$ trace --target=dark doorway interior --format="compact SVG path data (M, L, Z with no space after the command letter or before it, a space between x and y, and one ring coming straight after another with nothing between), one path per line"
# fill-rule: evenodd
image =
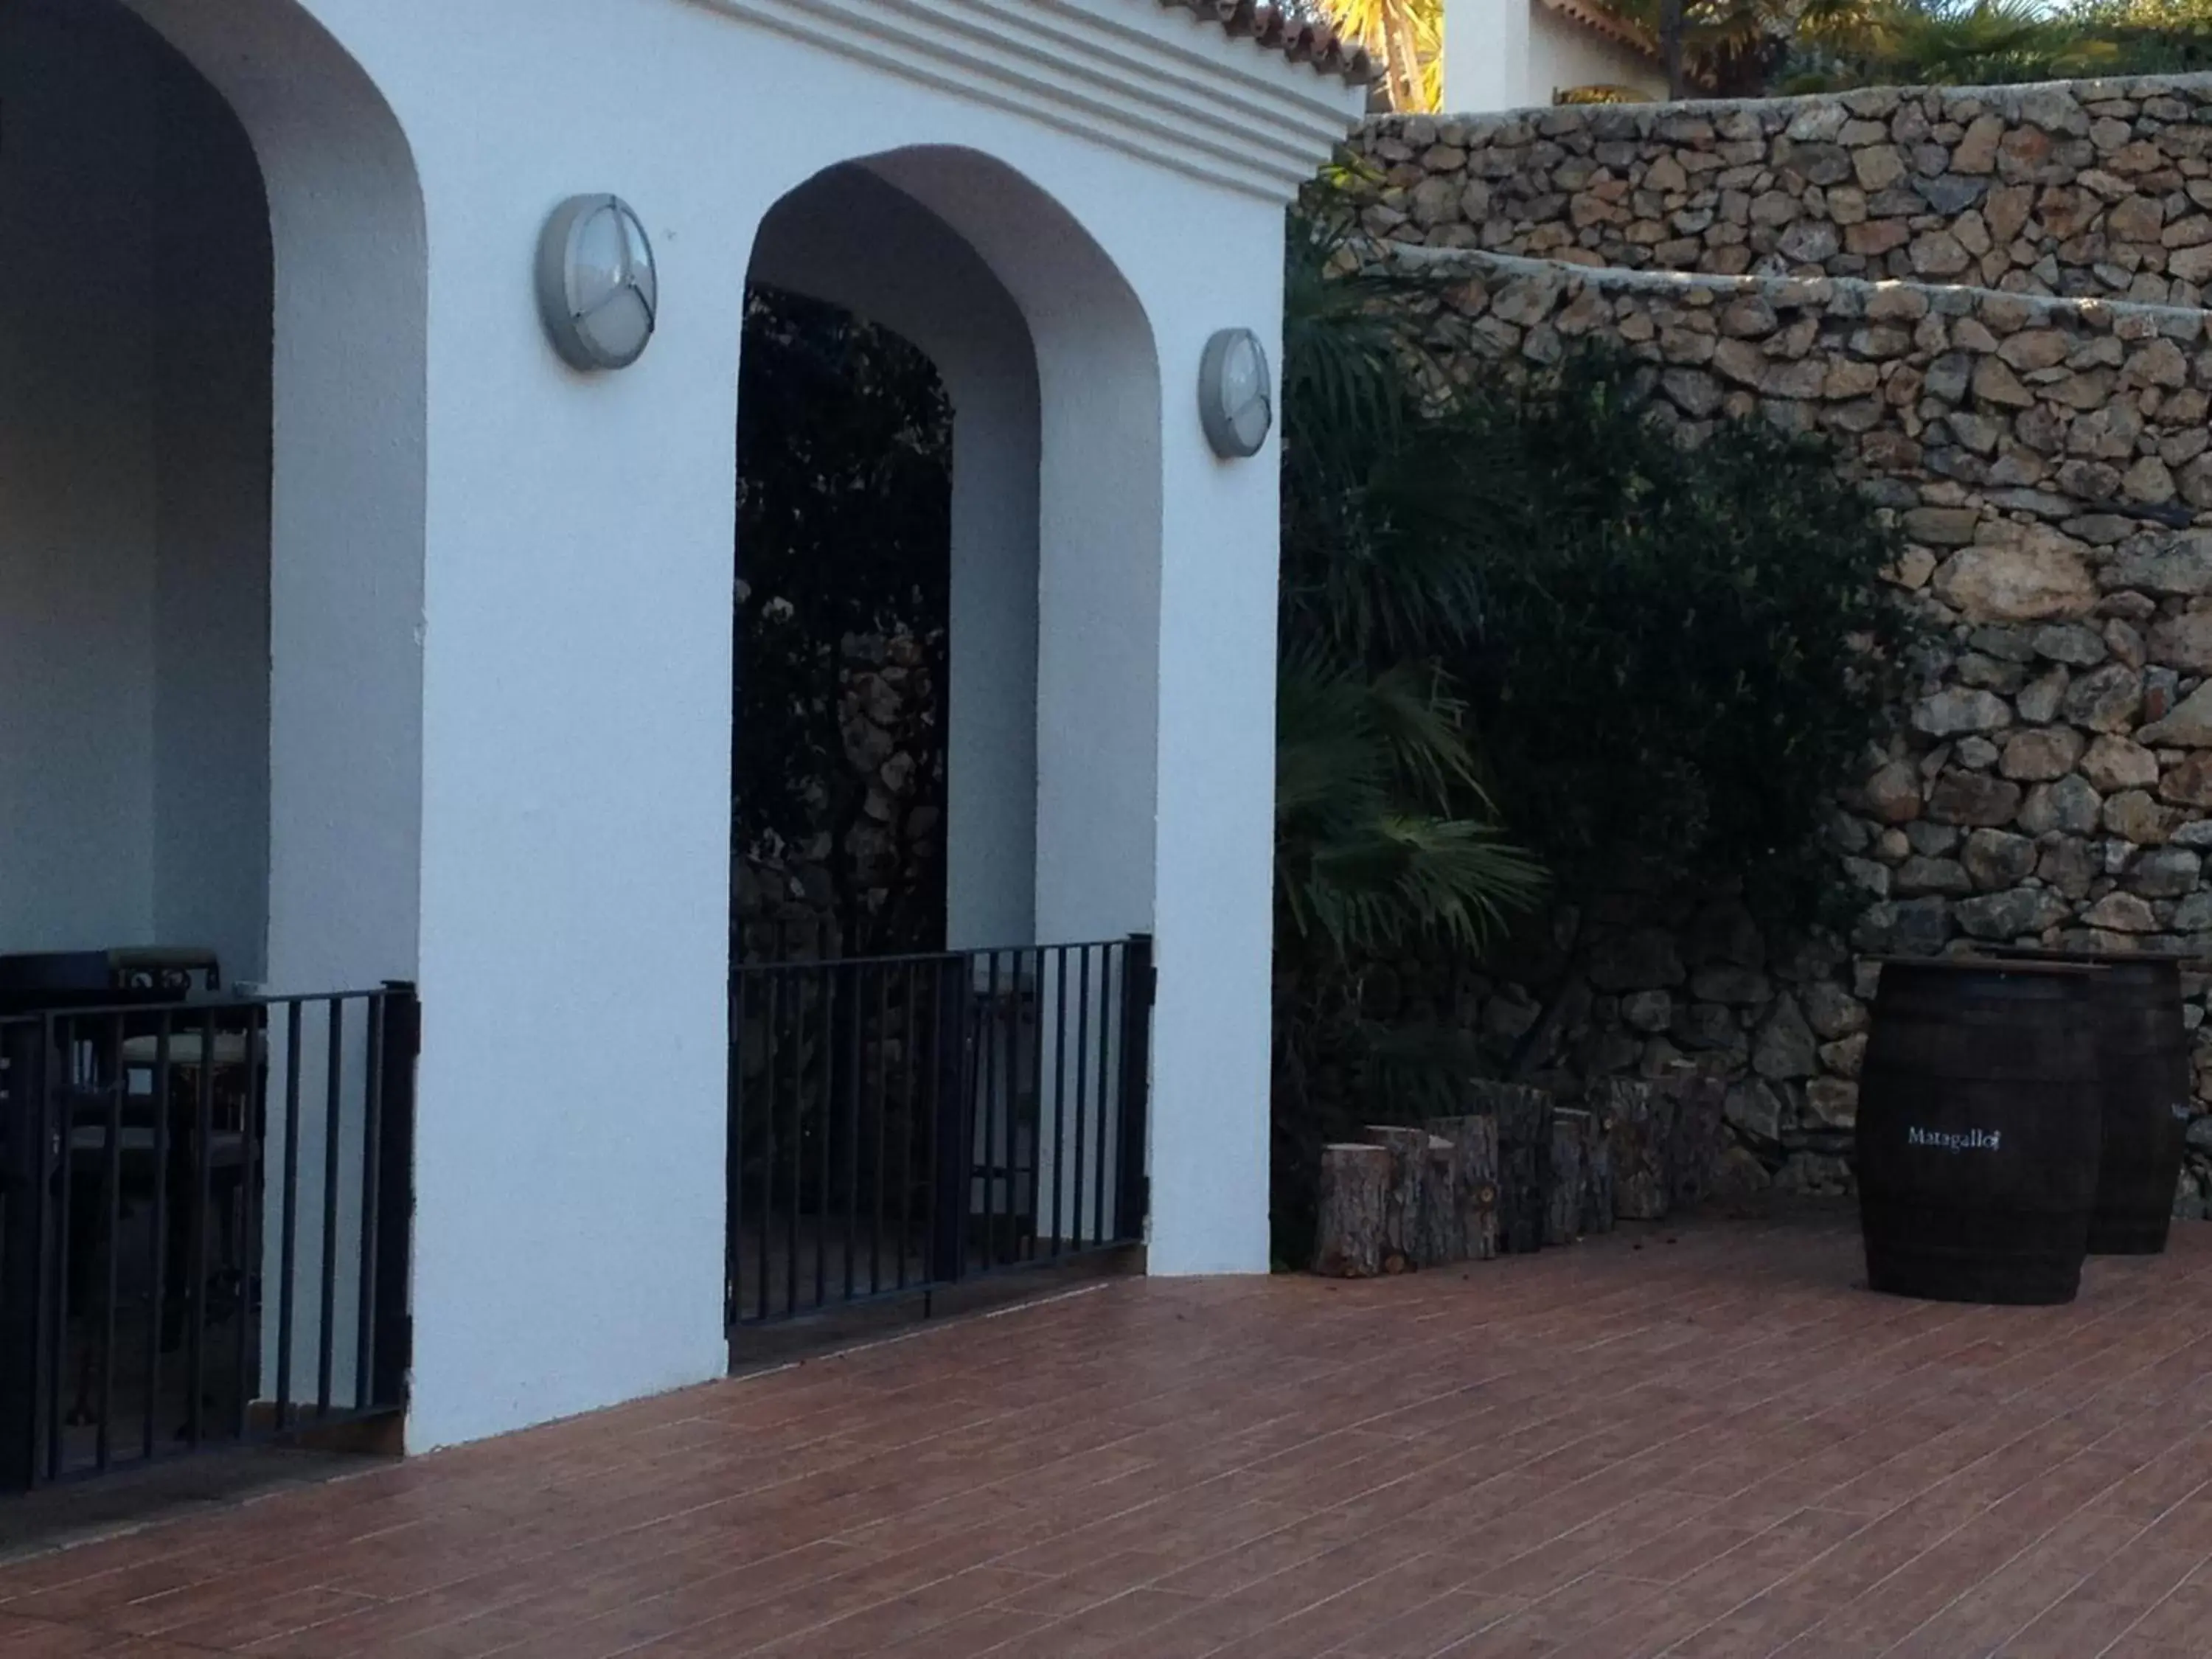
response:
M929 358L899 336L840 308L762 285L749 290L739 405L732 946L736 963L854 958L942 950L945 936L945 801L951 467L951 403Z

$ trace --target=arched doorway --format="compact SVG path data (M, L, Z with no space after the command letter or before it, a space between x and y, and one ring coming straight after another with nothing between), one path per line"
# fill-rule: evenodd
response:
M405 1199L412 1171L394 1115L399 994L374 988L414 977L420 799L423 235L407 144L360 69L294 0L22 0L0 14L0 242L19 255L0 318L0 949L7 994L0 1010L0 1484L62 1477L298 1426L305 1401L324 1417L404 1407L408 1246L377 1192Z
M934 386L911 373L909 433L950 450L942 509L944 637L919 756L879 755L881 728L848 730L843 757L876 775L869 803L878 822L908 810L883 783L886 763L905 778L942 763L942 929L890 959L743 963L733 975L731 1306L733 1326L763 1323L1141 1241L1145 1208L1146 1004L1152 895L1152 657L1158 602L1158 378L1142 311L1103 254L1054 204L1005 165L970 151L918 148L830 168L789 192L763 220L750 274L754 291L823 328L873 330L876 369L915 354L936 372ZM933 558L940 503L926 485L908 494L916 521L883 526L884 545L827 550L855 562ZM776 534L803 502L759 501L757 477L740 477L741 519ZM774 677L744 660L764 636L741 626L737 706L740 750L755 687ZM811 690L814 707L846 705L854 665ZM758 899L759 873L740 868L738 903ZM853 929L815 927L799 936L844 944ZM918 599L939 590L927 570L904 585ZM740 407L754 445L776 440ZM795 480L823 477L810 460L787 470ZM781 896L804 915L804 881ZM742 771L734 818L749 823ZM740 939L790 938L738 926Z

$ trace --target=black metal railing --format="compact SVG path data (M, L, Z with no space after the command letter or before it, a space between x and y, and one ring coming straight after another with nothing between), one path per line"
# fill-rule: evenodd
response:
M732 975L730 1076L728 1315L732 1327L766 1323L1140 1242L1146 1209L1146 1134L1152 975L1151 941L1142 937L1112 942L738 967Z
M270 1438L404 1409L409 1360L408 1260L418 1002L410 986L356 993L52 1008L0 1018L0 1491L96 1474L219 1443Z

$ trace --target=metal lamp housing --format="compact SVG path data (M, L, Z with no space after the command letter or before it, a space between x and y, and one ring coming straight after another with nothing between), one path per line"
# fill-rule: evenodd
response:
M1199 384L1200 416L1206 436L1215 454L1224 459L1245 459L1260 452L1274 422L1272 375L1266 348L1257 334L1248 328L1219 330L1208 339L1201 360Z
M537 264L537 289L544 326L556 351L570 366L587 372L623 369L641 358L654 332L658 310L657 266L649 239L637 214L617 196L594 194L571 198L555 210L541 234Z

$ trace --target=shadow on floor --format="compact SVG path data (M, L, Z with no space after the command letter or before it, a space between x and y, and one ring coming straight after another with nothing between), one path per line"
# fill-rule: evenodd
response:
M1109 1279L1145 1273L1145 1254L1141 1245L1098 1250L1058 1262L1044 1262L935 1289L838 1307L770 1323L740 1326L731 1333L731 1374L738 1376L909 1333L932 1323L1036 1301Z
M356 1454L259 1446L183 1457L97 1480L69 1481L25 1495L0 1498L0 1565L58 1549L72 1547L246 1503L258 1498L378 1468L395 1460Z

